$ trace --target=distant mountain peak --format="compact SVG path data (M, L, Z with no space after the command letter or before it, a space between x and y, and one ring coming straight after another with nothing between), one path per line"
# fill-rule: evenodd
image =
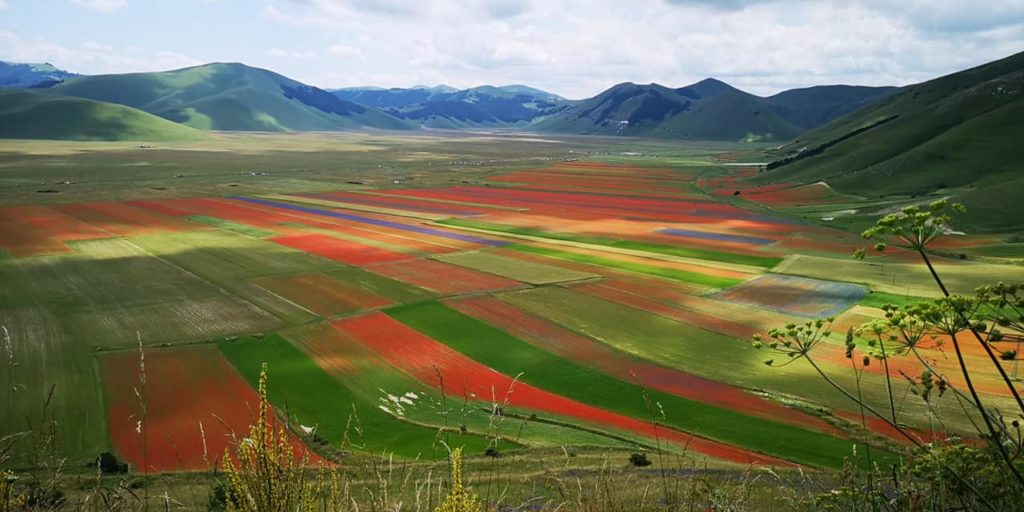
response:
M722 93L730 91L740 91L726 82L713 78L709 77L687 86L683 87L677 90L685 90L694 93L700 97L708 97L715 96Z
M59 68L49 63L20 63L0 61L0 88L43 88L48 87L79 75Z

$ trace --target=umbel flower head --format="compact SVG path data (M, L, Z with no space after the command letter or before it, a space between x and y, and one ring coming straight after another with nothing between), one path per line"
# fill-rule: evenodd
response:
M966 210L963 205L958 203L949 203L945 198L931 203L925 208L915 205L905 207L900 212L887 215L878 220L874 226L861 233L865 240L875 240L874 250L881 252L885 250L890 243L917 251L921 251L936 238L951 231L949 225L953 213L962 213ZM862 259L865 255L865 251L861 249L854 253L856 259Z

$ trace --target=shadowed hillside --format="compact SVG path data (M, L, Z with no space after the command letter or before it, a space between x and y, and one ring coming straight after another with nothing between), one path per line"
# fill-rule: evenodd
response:
M233 63L217 63L172 71L81 77L53 87L50 93L80 97L130 106L197 129L236 131L306 131L365 128L400 129L407 127L401 120L380 111L340 99L321 89L303 84L270 71Z
M893 88L826 86L787 91L768 98L763 98L747 93L716 79L707 79L689 86L673 89L656 84L642 85L627 83L617 85L593 98L585 100L541 122L538 126L541 130L565 133L644 136L706 140L788 140L805 131L888 94Z
M1024 179L1021 141L1024 134L1020 120L1024 117L1024 52L997 61L908 87L882 101L859 110L805 135L775 153L776 160L758 180L768 182L790 181L811 182L825 180L838 191L870 197L938 195L955 195L969 206L968 218L971 223L991 228L1018 229L1024 224L1024 214L1012 207Z
M129 107L84 99L56 97L36 92L21 90L0 92L0 138L87 140L175 140L196 139L201 137L201 133L189 128Z

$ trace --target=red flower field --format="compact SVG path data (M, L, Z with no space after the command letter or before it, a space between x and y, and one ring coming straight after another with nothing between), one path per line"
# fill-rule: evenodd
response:
M347 264L359 265L410 260L413 256L337 238L321 234L299 234L271 238L270 240L276 243Z
M630 382L639 379L645 386L693 400L735 410L776 421L833 433L839 432L824 421L728 385L687 373L635 359L604 344L585 337L547 320L538 317L493 297L473 297L447 301L449 306L571 361L594 367L608 374Z
M92 225L64 214L50 207L39 205L15 206L0 208L0 216L3 220L0 224L0 245L14 256L27 256L52 253L69 252L64 242L78 240L109 238L111 234Z
M153 472L207 469L224 455L233 434L243 438L255 417L259 402L258 395L222 356L215 346L174 350L153 350L145 354L146 383L145 394L146 414L144 426L138 397L134 391L139 388L139 356L131 351L105 357L101 361L108 404L108 423L114 451L130 463L135 471ZM293 436L292 443L296 450L307 450L301 441Z
M513 406L575 418L595 425L633 432L652 439L657 437L715 458L745 464L753 463L789 466L793 464L775 458L666 428L657 429L650 423L589 406L517 381L477 362L395 320L383 313L374 313L367 315L333 322L332 326L349 334L393 365L405 371L422 382L436 388L440 387L438 373L442 377L447 391L458 390L466 394L466 398L503 403Z

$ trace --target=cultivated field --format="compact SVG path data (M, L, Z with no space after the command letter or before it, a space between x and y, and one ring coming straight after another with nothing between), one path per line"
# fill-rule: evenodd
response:
M121 143L0 143L0 323L9 330L11 363L0 369L0 385L18 392L5 401L1 433L15 432L40 419L41 404L54 388L47 414L73 428L61 436L62 452L77 463L108 449L146 472L203 469L249 421L261 363L269 363L271 402L293 430L293 442L331 460L352 450L428 461L445 458L445 446L465 446L468 453L586 446L625 450L664 447L714 466L841 467L846 459L863 462L853 444L874 443L876 463L894 450L898 440L878 425L859 426L854 403L832 389L804 362L771 369L749 342L752 334L789 322L834 314L843 328L881 316L880 305L936 295L928 274L905 253L858 263L848 256L861 243L855 235L804 213L839 209L856 200L820 185L747 189L737 196L733 180L751 170L718 162L759 148L578 138L536 139L521 136L364 134L281 136L215 134L208 140L144 149ZM957 292L996 280L1024 280L1024 267L937 255L939 269ZM818 363L840 383L860 390L875 405L886 403L885 380L875 364L855 383L838 335L816 353ZM1009 254L1018 247L988 235L950 243L942 250L981 256ZM920 431L932 430L928 405L908 392L896 375L902 418ZM952 393L934 399L952 433L971 430ZM994 403L1009 399L992 376L978 375L979 388ZM55 193L37 194L38 182L67 182ZM942 368L954 368L940 347L928 347ZM906 360L891 369L915 376L922 370ZM146 392L140 386L144 353Z

